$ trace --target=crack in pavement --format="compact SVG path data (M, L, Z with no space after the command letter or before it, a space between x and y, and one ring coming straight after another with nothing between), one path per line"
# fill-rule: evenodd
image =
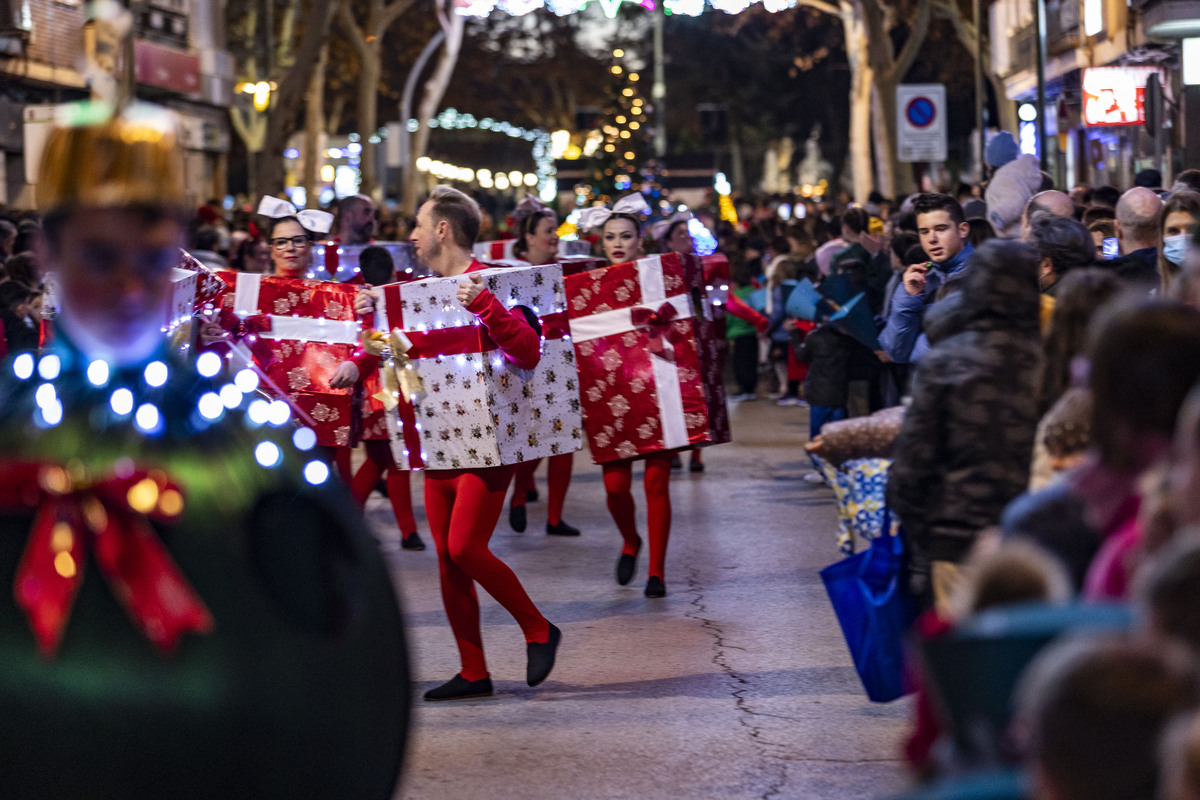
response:
M713 651L711 663L719 669L733 685L730 693L734 700L740 726L745 729L752 744L764 759L778 763L764 765L768 774L766 790L759 796L764 800L780 795L786 781L786 762L795 759L788 759L783 753L773 751L786 746L766 739L762 727L755 723L754 717L763 716L750 707L745 695L751 685L729 662L726 653L730 649L745 650L725 642L725 635L720 623L706 616L708 609L704 599L704 591L695 568L691 567L686 575L691 608L684 616L700 622L702 629L713 638Z

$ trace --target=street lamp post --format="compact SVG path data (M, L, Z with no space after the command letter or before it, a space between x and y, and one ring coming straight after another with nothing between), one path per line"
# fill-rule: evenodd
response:
M1046 110L1045 71L1046 49L1046 21L1045 0L1034 0L1036 52L1037 103L1036 136L1041 170L1047 171L1047 151L1045 131Z

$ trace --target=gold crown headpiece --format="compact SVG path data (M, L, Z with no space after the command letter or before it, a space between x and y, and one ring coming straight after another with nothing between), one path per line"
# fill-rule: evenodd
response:
M162 108L143 104L132 104L116 111L110 105L92 102L69 105L61 111L43 150L37 194L38 206L45 210L74 206L113 207L137 205L183 207L186 203L183 156L174 113Z

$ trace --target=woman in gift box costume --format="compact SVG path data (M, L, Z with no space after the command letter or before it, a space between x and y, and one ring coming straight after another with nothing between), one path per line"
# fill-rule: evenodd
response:
M515 469L513 465L474 469L432 470L425 473L425 501L428 524L437 549L443 602L460 652L462 670L450 681L425 693L425 700L449 700L490 695L493 690L482 646L479 605L474 586L476 582L517 619L527 643L527 684L535 687L547 678L553 666L561 632L537 610L513 571L490 551L488 544L501 513ZM474 201L456 189L438 185L418 211L416 226L410 238L417 258L440 276L463 276L486 268L472 257L472 248L480 227L480 212ZM467 310L475 314L505 357L521 369L533 369L540 359L540 336L519 306L510 311L477 278L466 277L461 283L456 297Z
M665 558L671 523L671 507L669 489L672 460L678 456L678 451L668 450L633 458L607 462L602 465L608 506L624 542L615 572L619 585L628 585L636 570L636 560L642 546L642 540L637 531L632 485L632 467L635 460L644 460L644 487L647 504L647 521L649 540L649 574L644 593L649 598L665 597ZM612 211L604 208L590 208L583 211L579 225L581 230L601 227L600 242L604 255L612 265L634 261L644 255L642 230L639 215L649 213L650 209L642 195L636 192L617 201Z
M390 798L399 774L408 721L408 680L401 616L386 570L349 496L331 486L325 465L312 457L313 432L253 423L243 398L212 353L190 366L170 357L162 330L186 218L182 148L166 111L133 106L116 116L92 106L74 110L79 122L53 131L46 144L37 200L46 208L44 258L60 286L57 342L39 359L24 353L0 369L0 599L0 772L4 798Z
M519 221L516 241L512 247L515 256L533 265L554 264L558 259L557 218L552 209L534 198L528 197L518 205L514 215ZM570 452L547 458L548 505L546 531L548 535L579 536L581 531L562 520L562 513L572 474L574 454ZM518 533L526 529L526 501L532 496L536 499L534 474L542 458L519 464L516 469L510 511L510 526Z

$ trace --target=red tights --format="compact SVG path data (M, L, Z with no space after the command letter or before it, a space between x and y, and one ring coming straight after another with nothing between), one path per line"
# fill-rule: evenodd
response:
M547 471L548 501L547 524L556 525L562 521L562 512L573 469L573 452L549 457ZM526 505L526 493L535 487L534 474L542 459L519 463L515 469L514 485L511 506L518 507Z
M426 513L438 556L441 587L444 606L460 651L463 678L472 682L488 676L481 634L479 604L474 585L478 583L512 615L520 626L527 642L545 643L549 636L549 623L536 608L513 571L489 550L488 544L504 506L505 496L514 471L512 466L475 470L439 470L427 472L424 481Z
M671 508L669 492L672 452L659 452L642 457L645 464L644 485L647 502L647 518L649 538L649 575L663 578L666 552L671 522ZM602 464L608 507L624 540L623 553L637 554L641 541L636 529L635 506L632 494L632 469L634 458Z
M386 488L401 534L406 535L417 530L411 499L409 472L398 468L395 464L388 440L367 440L363 442L367 457L353 478L351 489L355 501L362 507L382 476L386 475Z

